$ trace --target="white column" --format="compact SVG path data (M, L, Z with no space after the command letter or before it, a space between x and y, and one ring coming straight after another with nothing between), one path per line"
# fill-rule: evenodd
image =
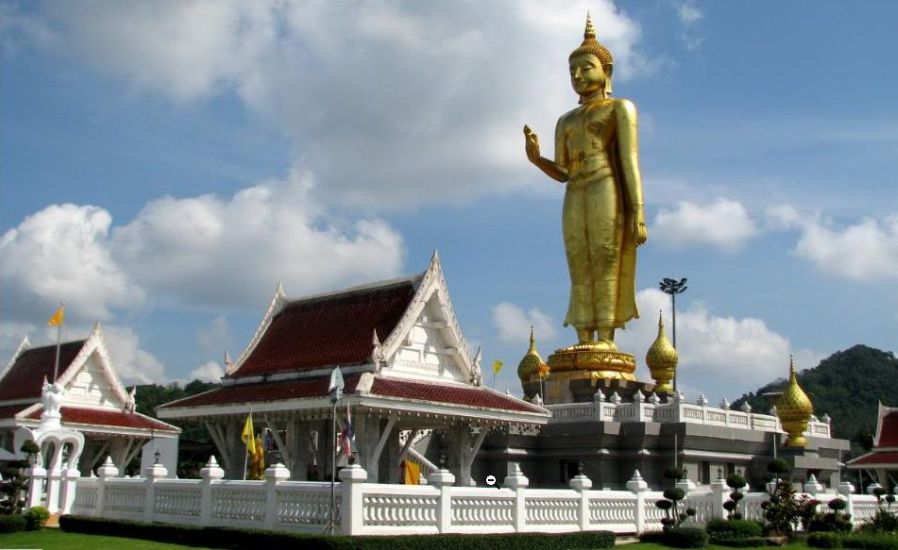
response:
M579 509L580 531L588 531L590 520L589 513L589 500L588 491L592 486L592 481L581 472L570 480L569 486L580 493L580 505Z
M714 518L724 518L726 514L723 504L729 498L726 494L728 488L726 481L723 477L720 477L711 483L711 490L713 495L712 512Z
M266 528L273 529L277 522L278 509L277 494L277 487L278 483L289 480L290 476L290 472L282 463L278 463L266 469L264 473L266 490L266 506L264 520Z
M48 474L47 488L46 492L47 504L47 508L50 514L57 514L60 508L60 495L61 489L62 469L57 465L52 467Z
M455 477L446 469L442 468L427 476L428 484L440 490L439 502L437 512L437 524L439 532L443 533L447 532L451 525L451 488L455 481Z
M212 486L218 481L224 478L224 470L220 468L214 455L209 458L204 468L201 469L200 474L202 479L201 484L202 491L201 496L200 523L205 526L211 524L212 502Z
M44 482L47 477L47 470L37 464L27 470L29 476L29 480L27 502L28 507L40 506L43 495Z
M847 506L845 512L854 518L854 514L852 498L852 494L854 491L854 487L849 481L844 481L839 484L838 491L842 497L846 500Z
M69 514L75 498L77 481L80 477L80 471L76 468L64 468L62 475L62 486L60 506L60 514Z
M645 504L644 493L648 490L648 486L638 470L634 470L632 477L626 484L627 489L636 495L635 505L636 527L637 535L645 531Z
M112 461L111 457L107 455L106 462L96 470L99 478L97 502L97 517L103 517L105 512L106 492L109 479L119 476L119 471Z
M526 518L525 493L526 489L529 485L529 479L523 474L518 463L514 462L509 462L507 473L502 485L515 491L515 500L513 518L514 528L516 532L523 532L526 525Z
M367 478L367 471L356 463L342 469L338 474L341 484L341 519L340 532L344 535L355 535L362 534L363 528L363 497L364 485Z
M162 464L156 463L149 467L144 469L143 473L145 478L146 490L144 516L144 520L152 523L155 510L155 485L159 479L165 479L168 475L168 471Z

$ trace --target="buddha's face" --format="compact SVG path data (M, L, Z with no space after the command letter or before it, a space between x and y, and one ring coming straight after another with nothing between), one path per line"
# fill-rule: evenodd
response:
M579 95L584 96L591 95L604 89L607 78L600 61L595 55L589 54L584 54L573 57L569 64L572 87Z

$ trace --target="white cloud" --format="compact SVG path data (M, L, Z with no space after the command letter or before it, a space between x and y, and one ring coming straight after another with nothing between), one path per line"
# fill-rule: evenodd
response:
M112 258L109 249L109 231L112 219L107 211L98 207L64 204L49 206L23 220L16 228L8 230L0 239L0 285L7 300L6 308L19 317L33 313L37 308L51 313L61 300L66 300L68 315L81 319L106 319L111 316L110 307L132 307L143 302L144 293Z
M703 18L703 12L691 1L679 2L676 6L675 5L679 21L685 25L692 25Z
M192 370L188 375L188 381L199 380L205 382L209 382L218 383L225 373L221 365L214 361L207 361L207 362Z
M735 250L757 233L756 224L740 202L726 199L718 199L711 203L702 205L687 201L681 201L675 210L660 209L649 237L677 247L696 245L705 245L727 250Z
M112 325L103 325L104 339L108 347L112 362L124 384L131 384L165 383L170 380L165 373L165 368L162 362L150 352L141 347L140 337L131 327Z
M677 345L680 356L677 376L687 387L699 389L715 403L725 396L732 400L744 392L753 390L788 373L789 357L793 350L788 338L770 329L762 319L749 317L743 318L715 315L702 303L693 303L686 308L677 307ZM664 311L667 338L672 338L670 320L670 298L659 290L649 288L638 292L637 301L642 317L630 323L626 331L619 331L616 339L619 349L636 354L639 365L644 365L644 356L657 334L658 311ZM797 365L801 368L815 367L822 355L814 351L801 349L795 351ZM650 378L646 368L638 377L642 379Z
M507 344L528 343L531 325L537 340L546 341L553 339L556 335L553 321L550 317L537 308L532 308L526 311L520 306L507 302L501 302L493 308L493 322L500 341Z
M892 280L898 277L898 214L881 219L865 218L854 224L839 226L830 221L816 218L811 219L802 225L801 234L795 248L795 254L809 260L824 272L836 276L858 281Z
M297 160L321 181L318 191L335 201L365 207L388 207L469 197L533 184L541 175L524 160L521 126L526 122L548 139L558 117L577 103L566 71L567 55L581 42L585 12L591 10L601 39L615 54L614 78L619 82L655 71L660 63L640 52L641 27L608 0L583 1L539 0L483 4L472 10L450 3L273 1L272 2L217 1L172 2L92 2L40 4L40 20L55 31L55 51L77 58L136 87L183 103L234 92L251 110L293 139Z
M180 303L258 307L270 294L280 279L290 294L302 294L397 275L403 264L404 246L402 237L380 218L345 222L318 207L308 194L312 182L294 172L286 181L266 183L245 189L226 199L211 195L182 199L167 197L148 203L133 221L113 231L112 245L116 259L145 287L173 297Z

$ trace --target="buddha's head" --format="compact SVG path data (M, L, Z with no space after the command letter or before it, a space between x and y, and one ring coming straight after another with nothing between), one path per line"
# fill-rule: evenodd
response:
M591 95L596 92L602 90L607 98L611 93L611 78L613 66L613 57L609 50L596 40L596 34L590 16L587 14L587 18L583 41L580 46L569 55L569 63L572 85L574 89L581 97Z

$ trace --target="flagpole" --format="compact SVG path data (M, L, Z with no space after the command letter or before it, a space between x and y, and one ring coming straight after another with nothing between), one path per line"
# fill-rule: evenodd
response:
M53 378L52 382L55 383L57 379L60 359L61 339L62 327L64 323L64 316L63 319L57 326L57 342L55 355L54 370ZM60 308L64 308L66 302L62 300Z

